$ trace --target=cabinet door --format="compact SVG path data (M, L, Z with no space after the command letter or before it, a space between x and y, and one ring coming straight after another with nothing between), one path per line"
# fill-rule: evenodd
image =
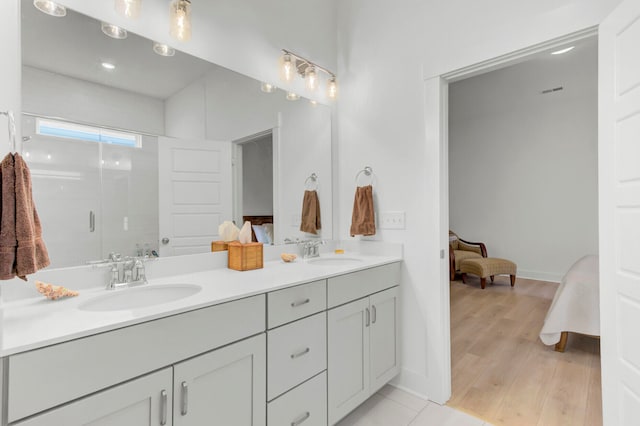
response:
M236 426L264 426L266 422L266 341L264 333L259 335L197 357L174 366L174 426L197 426L205 425Z
M364 298L328 311L328 386L329 424L334 424L369 397L369 327L370 319L368 298Z
M61 407L13 424L17 426L47 426L58 425L73 426L77 425L98 426L129 426L152 425L171 425L172 413L172 367L162 370L81 399Z
M369 299L371 314L370 339L370 394L374 393L399 373L399 367L398 320L398 299L399 291L397 286L373 295Z

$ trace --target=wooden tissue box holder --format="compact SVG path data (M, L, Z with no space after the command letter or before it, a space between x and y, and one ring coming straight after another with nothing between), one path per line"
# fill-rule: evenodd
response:
M236 241L228 243L228 268L240 271L250 270L263 268L263 244L255 242L243 244Z
M223 241L212 241L211 244L211 252L227 251L228 249L228 243Z

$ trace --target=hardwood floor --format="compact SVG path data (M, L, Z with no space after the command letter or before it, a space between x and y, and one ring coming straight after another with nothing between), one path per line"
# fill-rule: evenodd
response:
M452 397L448 405L496 425L525 426L532 425L545 426L602 425L599 339L570 333L565 353L554 352L554 346L546 346L539 340L538 335L558 284L518 278L514 288L510 287L508 276L498 276L494 285L488 283L485 290L480 290L480 280L470 276L465 285L460 281L451 281Z

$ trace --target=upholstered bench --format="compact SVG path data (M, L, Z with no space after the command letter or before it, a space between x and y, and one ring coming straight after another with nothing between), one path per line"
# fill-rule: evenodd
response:
M476 275L481 278L481 288L484 289L486 285L486 278L490 276L492 283L494 280L494 275L510 275L510 280L512 288L515 284L517 266L514 262L504 259L486 257L488 258L472 258L463 260L460 265L460 271L462 275L463 283L466 283L466 274L468 273Z

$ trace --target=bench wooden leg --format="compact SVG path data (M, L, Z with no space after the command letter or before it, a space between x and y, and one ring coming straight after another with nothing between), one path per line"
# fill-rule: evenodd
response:
M492 275L490 277L492 284L494 281L494 277L496 276Z
M560 340L555 346L555 351L560 352L564 352L565 350L566 345L568 337L568 332L561 332L561 336Z
M486 283L486 279L487 278L483 277L481 279L481 288L484 289L485 289Z
M510 275L510 279L511 287L514 287L516 278L516 275Z
M462 282L466 284L466 273L463 273L461 274Z

